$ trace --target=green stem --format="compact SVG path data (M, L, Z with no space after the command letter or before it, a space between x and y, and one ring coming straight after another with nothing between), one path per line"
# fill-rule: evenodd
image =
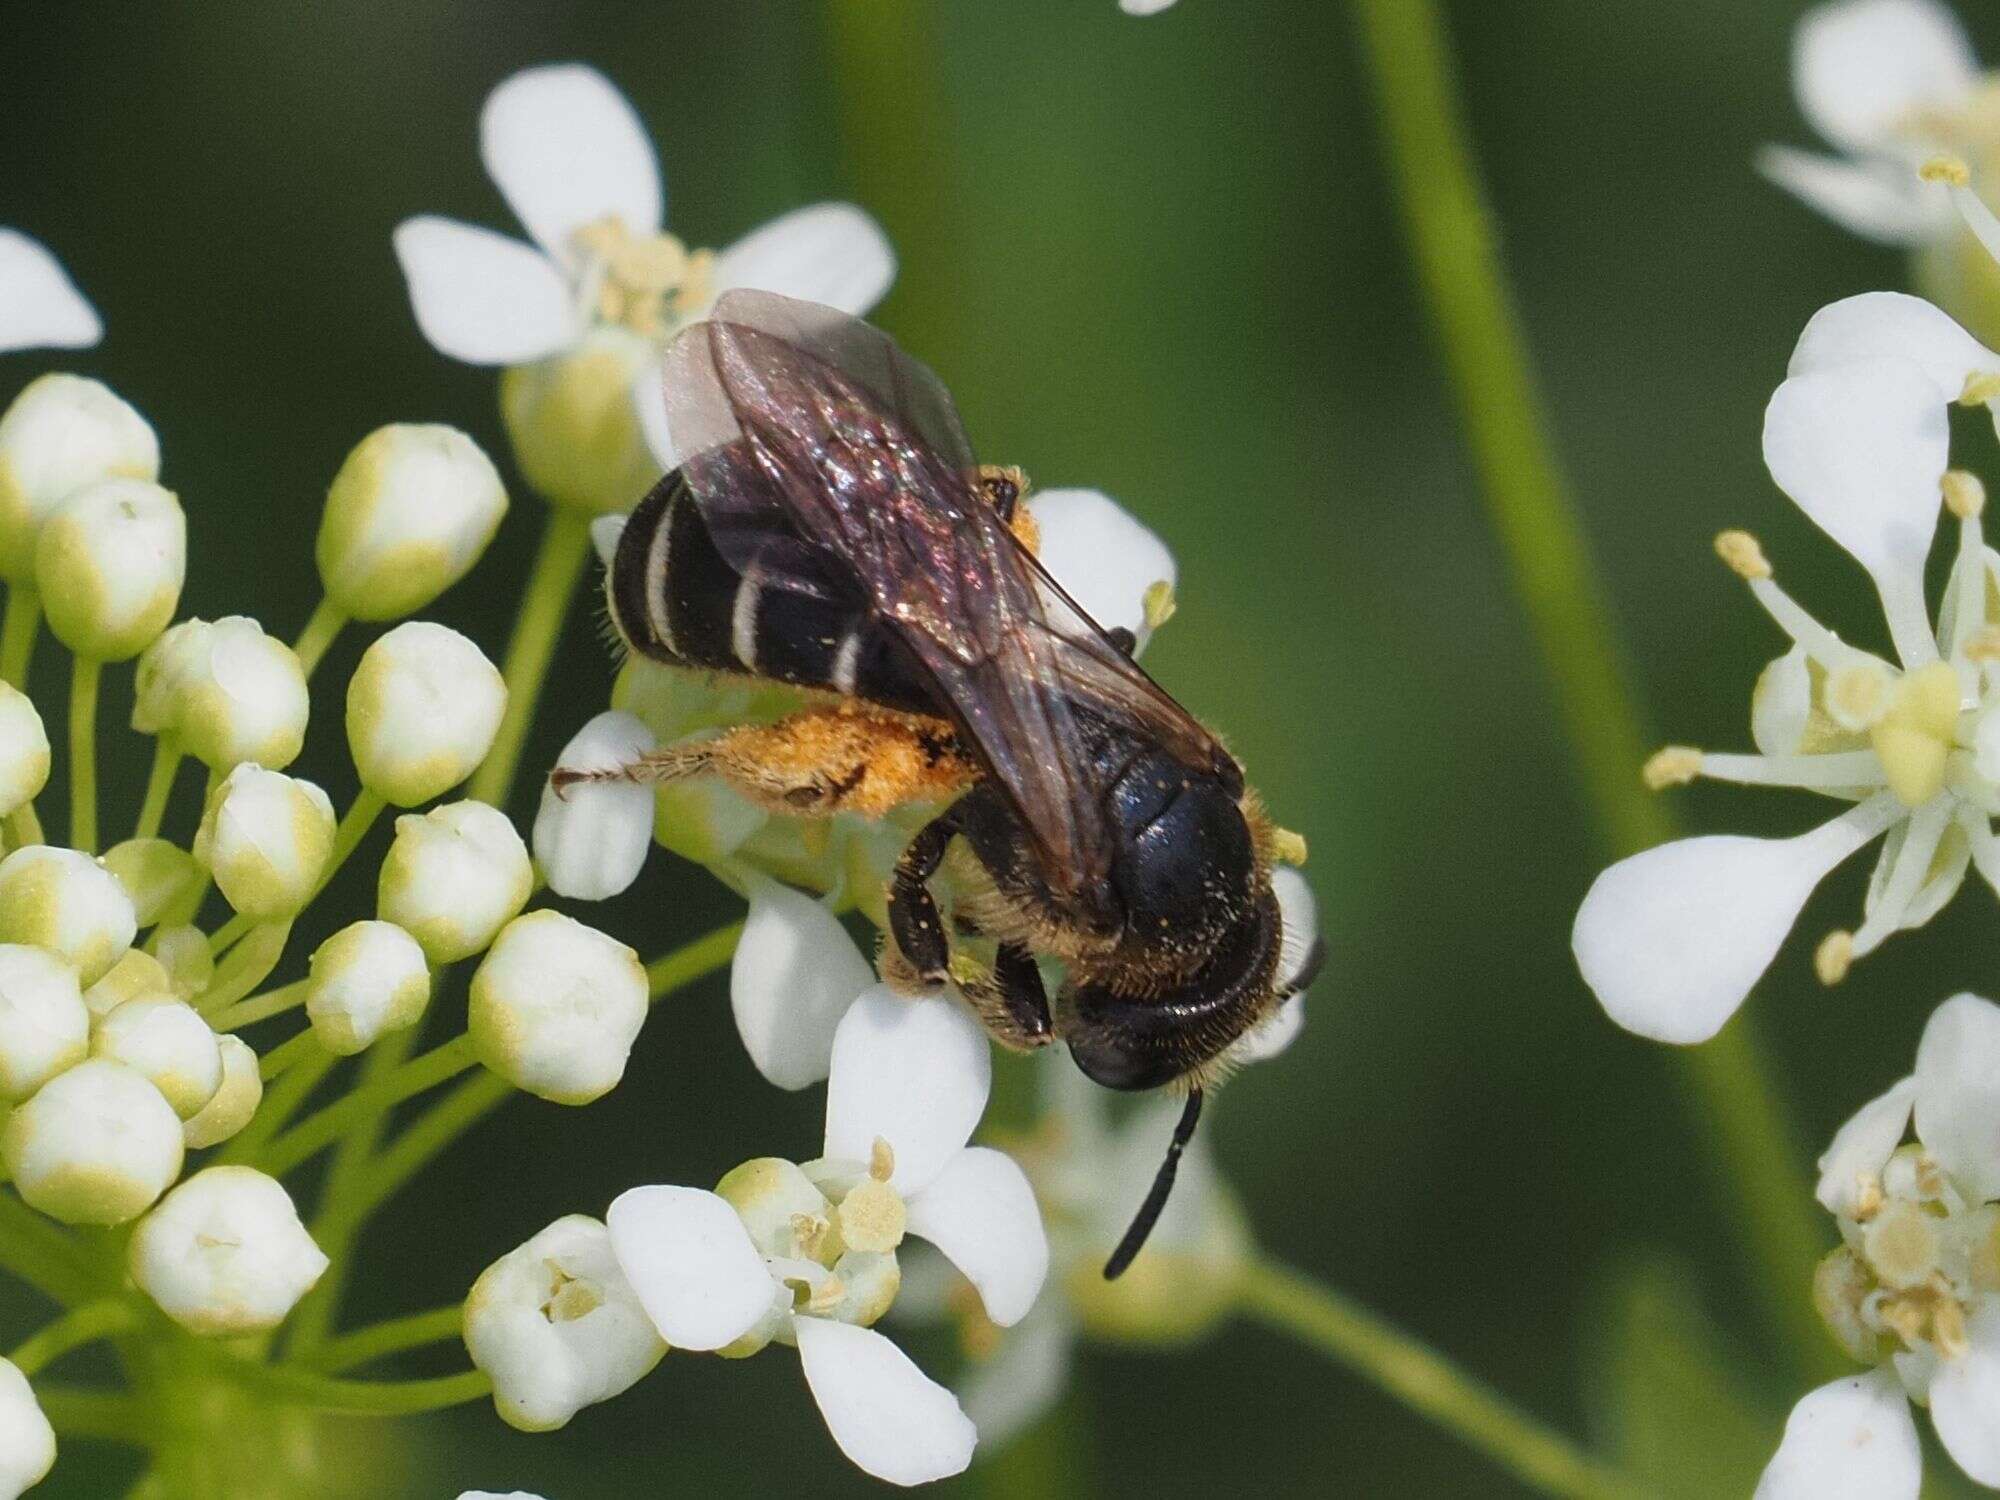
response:
M288 920L257 922L218 964L208 986L196 1002L196 1008L206 1017L229 1009L263 983L282 958L292 925Z
M352 1127L377 1119L398 1103L441 1084L477 1064L470 1036L463 1033L413 1059L393 1058L387 1069L378 1065L365 1074L357 1088L275 1139L259 1158L260 1169L273 1176L282 1176L333 1143L347 1137ZM379 1042L369 1062L386 1055Z
M397 1416L417 1414L478 1400L492 1393L492 1382L483 1371L471 1370L448 1376L406 1381L382 1382L345 1379L290 1365L266 1365L225 1357L213 1361L235 1383L284 1403L355 1416Z
M1646 1492L1510 1403L1427 1346L1357 1304L1290 1269L1271 1262L1252 1261L1239 1296L1242 1313L1321 1352L1468 1444L1525 1484L1545 1494L1579 1500L1632 1500Z
M172 792L176 775L185 755L176 736L162 735L157 740L152 764L134 834L135 838L144 839L158 836Z
M162 927L176 926L194 921L198 917L212 885L212 875L204 868L198 868L195 874L160 914L158 925ZM204 816L222 779L222 773L211 767L207 771L200 807Z
M0 614L0 680L18 689L25 689L30 663L41 618L40 595L31 583L15 582L9 586L4 614Z
M96 853L97 829L96 722L102 663L80 655L74 657L68 729L71 766L71 846L85 853Z
M322 597L294 643L293 650L299 661L305 676L310 679L325 652L348 622L348 617L327 598Z
M73 1235L34 1211L10 1191L0 1191L0 1265L50 1298L65 1305L77 1305L93 1299L101 1289L85 1266L83 1249Z
M219 1033L236 1030L304 1004L310 992L309 980L299 980L233 1004L208 1017L212 1028Z
M251 930L255 920L239 912L229 918L208 937L208 944L211 957L219 960L224 952Z
M224 1145L216 1160L221 1163L242 1164L252 1162L277 1132L281 1130L340 1059L320 1045L315 1034L307 1028L260 1059L260 1072L265 1079L277 1079L267 1090L252 1121Z
M37 1383L34 1397L58 1435L73 1438L89 1438L119 1442L138 1447L150 1447L154 1436L142 1407L135 1397L119 1392L81 1389Z
M283 1076L288 1077L299 1070L302 1064L313 1062L323 1055L332 1061L332 1054L326 1053L315 1032L308 1028L299 1032L260 1057L260 1075L266 1082ZM263 1118L264 1109L260 1107L258 1118ZM264 1105L269 1105L272 1101L268 1094Z
M575 585L590 552L589 517L571 508L552 507L502 669L509 698L491 751L468 785L468 796L504 808L548 667L568 613Z
M32 801L16 809L6 820L6 830L11 847L17 848L44 842L44 834Z
M138 1324L137 1313L130 1301L120 1296L83 1304L46 1325L15 1348L7 1357L25 1376L32 1377L70 1351L101 1338L130 1330Z
M316 1350L309 1361L314 1368L329 1374L339 1373L405 1350L460 1337L463 1325L463 1303L453 1304L371 1325L327 1341Z
M1594 573L1578 514L1554 454L1522 329L1501 266L1495 228L1479 187L1466 128L1455 97L1449 49L1435 0L1354 0L1376 81L1380 123L1410 241L1479 469L1482 495L1551 678L1560 716L1579 758L1582 781L1612 850L1622 856L1670 837L1672 821L1644 790L1638 772L1646 745L1611 613ZM1761 1269L1757 1280L1773 1327L1784 1331L1800 1359L1815 1369L1835 1362L1804 1293L1823 1245L1796 1142L1748 1020L1741 1017L1715 1041L1680 1053L1694 1114L1734 1185L1733 1218Z
M649 1003L654 1003L726 965L733 956L744 927L742 920L724 925L673 950L648 964Z
M318 889L323 890L360 844L387 806L386 800L364 787L357 794L337 825L334 839L325 868L320 877Z

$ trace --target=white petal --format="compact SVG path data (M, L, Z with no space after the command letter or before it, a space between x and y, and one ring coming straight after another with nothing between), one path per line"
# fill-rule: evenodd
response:
M1922 571L1941 506L1939 484L1948 462L1949 426L1937 383L1912 359L1885 359L1837 365L1786 379L1768 404L1763 435L1764 457L1774 480L1817 525L1859 560L1875 580L1899 650L1910 664L1935 656L1923 616Z
M1864 238L1895 246L1918 243L1950 228L1953 214L1947 192L1938 185L1924 182L1908 163L1887 159L1851 160L1769 145L1757 152L1756 167L1765 177L1841 227Z
M1177 579L1176 561L1160 538L1107 496L1090 489L1053 489L1032 494L1027 504L1041 532L1039 558L1046 569L1088 615L1105 628L1129 628L1142 643L1150 633L1145 619L1144 600L1147 589L1160 580L1172 585Z
M651 844L654 796L649 784L610 780L573 783L560 792L546 783L532 833L534 855L554 893L576 899L601 900L624 891L637 879ZM630 765L655 747L654 733L634 715L612 711L593 716L563 749L556 762L558 768L581 771L608 770Z
M663 473L679 466L680 460L671 432L665 392L665 375L661 361L654 360L642 365L633 380L632 395L641 431L650 452Z
M856 998L875 981L874 970L835 916L819 901L762 876L751 879L749 910L731 967L730 996L737 1027L752 1061L766 1079L784 1089L800 1089L828 1077L836 1027Z
M1288 998L1265 1020L1245 1033L1228 1050L1228 1058L1233 1063L1243 1065L1267 1061L1287 1051L1302 1032L1305 1023L1304 1006L1305 996L1301 994Z
M966 1144L984 1109L991 1083L990 1051L983 1031L952 997L941 991L909 999L878 985L855 1000L835 1033L827 1095L825 1156L866 1163L876 1138L888 1140L895 1157L892 1185L907 1198L926 1186Z
M974 1365L961 1381L960 1394L965 1409L978 1431L980 1441L992 1449L1030 1426L1052 1407L1065 1390L1076 1343L1076 1331L1063 1298L1053 1295L1038 1301L1029 1315L1010 1331L990 1358Z
M1864 1177L1878 1176L1903 1137L1909 1123L1916 1087L1914 1078L1905 1078L1865 1105L1839 1129L1817 1164L1820 1174L1815 1194L1822 1206L1835 1214L1854 1215L1856 1187Z
M872 217L852 204L829 202L798 209L768 223L723 250L715 262L714 282L717 293L739 288L756 288L830 306L854 315L866 314L886 293L896 274L896 258L884 232Z
M40 347L81 348L98 344L103 332L101 320L89 302L80 293L53 254L36 240L16 230L0 228L0 352Z
M1309 885L1300 871L1289 866L1281 866L1272 871L1271 880L1281 917L1280 956L1278 978L1281 985L1289 985L1297 980L1319 937L1317 903Z
M481 153L488 172L532 238L561 262L569 263L575 230L614 215L632 234L649 235L661 229L664 195L653 146L639 117L621 93L599 71L581 64L532 67L508 77L489 94L481 117Z
M1917 1133L1927 1150L1974 1202L2000 1198L2000 1006L1970 994L1959 994L1935 1009L1920 1040L1916 1063L1914 1116Z
M1978 77L1978 63L1963 29L1949 7L1936 0L1837 0L1810 10L1797 27L1793 52L1793 82L1803 114L1826 140L1854 149L1882 145L1915 113L1949 107L1971 89Z
M614 1255L655 1326L671 1346L698 1351L714 1350L734 1341L758 1322L772 1302L772 1278L736 1211L713 1192L677 1186L649 1186L628 1190L613 1202L606 1216Z
M473 364L518 364L540 359L573 342L581 332L566 285L554 264L536 248L494 231L435 216L419 216L400 223L393 240L421 331L435 348L451 357Z
M1772 960L1812 890L1832 867L1880 830L1881 821L1891 815L1877 800L1805 834L1783 841L1720 835L1678 840L1625 859L1601 873L1582 902L1572 933L1573 946L1582 974L1614 1022L1644 1037L1683 1044L1708 1040L1730 1018Z
M1956 400L1970 374L2000 369L2000 356L1977 340L1946 313L1924 299L1899 292L1870 292L1842 299L1819 310L1805 326L1791 357L1787 373L1795 376L1847 363L1898 357L1916 362L1937 384L1945 401Z
M618 544L628 519L624 512L597 516L590 524L590 535L594 551L602 567L609 569L615 557Z
M908 1230L932 1242L951 1259L979 1291L988 1319L1003 1327L1010 1327L1025 1315L1039 1294L1048 1270L1049 1251L1034 1193L1020 1167L1008 1156L991 1148L973 1147L960 1152L931 1182L908 1200Z
M1126 14L1134 16L1149 16L1161 13L1168 9L1174 4L1176 0L1119 0L1119 8Z
M1761 1477L1753 1500L1917 1500L1921 1477L1921 1458L1916 1430L1903 1389L1891 1370L1885 1369L1842 1379L1814 1390L1796 1404L1787 1422L1781 1445Z
M951 1392L928 1377L888 1338L870 1329L819 1318L803 1317L793 1320L805 1378L838 1447L855 1465L877 1479L907 1487L962 1473L969 1463L978 1435Z
M1929 1387L1929 1405L1938 1436L1952 1458L1967 1475L1982 1485L2000 1488L2000 1297L1988 1294L1975 1309L1968 1323L1969 1348L1960 1357L1943 1359Z

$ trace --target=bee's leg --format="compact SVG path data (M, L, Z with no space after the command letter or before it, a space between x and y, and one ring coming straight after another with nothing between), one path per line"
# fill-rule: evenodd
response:
M937 871L951 841L959 830L954 812L947 812L924 826L901 854L890 882L887 900L888 927L895 950L910 977L919 983L938 983L949 977L949 941L928 882Z
M960 985L961 991L979 1015L990 1036L1015 1051L1027 1051L1050 1044L1055 1038L1047 993L1032 954L1026 947L1013 943L1000 944L989 981Z
M1106 631L1106 636L1122 655L1129 659L1133 657L1137 648L1137 636L1128 627L1113 627Z

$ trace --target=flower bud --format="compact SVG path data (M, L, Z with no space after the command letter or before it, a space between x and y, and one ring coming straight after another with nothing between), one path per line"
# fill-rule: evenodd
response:
M369 621L394 620L423 608L467 573L490 543L509 501L493 463L469 437L453 428L431 424L392 424L373 431L351 451L331 484L315 546L319 572L328 597L346 616Z
M197 874L198 866L193 854L164 838L129 839L112 847L101 856L101 863L116 876L133 903L140 928L155 924L170 901L181 895Z
M135 1229L127 1252L132 1280L180 1326L201 1336L240 1335L275 1328L327 1269L328 1259L306 1231L286 1190L272 1178L247 1166L223 1165L202 1170L175 1188Z
M31 699L11 685L0 683L0 818L12 813L36 797L47 783L51 767L51 753L45 727Z
M90 1058L58 1075L10 1114L0 1138L0 1153L22 1198L38 1210L69 1223L107 1225L125 1222L147 1209L179 1174L183 1155L182 1123L157 1088L133 1070L108 1059Z
M522 910L533 889L533 869L525 846L507 816L485 803L466 800L397 818L394 838L379 870L377 915L413 936L433 967L454 962L485 950L503 926Z
M174 998L140 998L126 1001L101 1019L90 1041L92 1055L120 1063L150 1081L182 1121L194 1117L212 1100L222 1081L222 1061L217 1037L202 1017L187 1002Z
M15 1102L30 1096L50 1079L87 1056L89 1043L89 1018L73 970L41 949L13 944L0 944L0 1098Z
M553 892L576 899L601 900L624 891L638 877L651 841L654 788L637 782L574 782L560 792L546 784L533 830L534 854ZM559 769L573 771L608 770L631 764L655 746L654 736L638 718L615 710L595 716L565 746L556 763Z
M470 776L489 752L506 706L507 692L502 676L475 644L454 630L431 622L412 620L378 638L364 654L347 689L346 724L350 751L363 786L396 806L411 807L440 795Z
M302 747L310 705L304 672L290 647L264 633L255 621L235 615L212 622L192 619L170 628L146 649L138 664L132 726L142 733L178 735L185 749L213 770L227 772L246 760L274 770L290 764Z
M332 851L336 820L330 800L322 789L310 782L244 762L231 771L211 797L194 842L194 856L210 870L219 891L237 912L255 921L286 920L296 915L314 895Z
M222 1065L222 1081L215 1095L198 1113L183 1122L183 1139L187 1149L201 1149L231 1138L250 1122L262 1100L263 1088L258 1057L253 1048L232 1033L217 1036Z
M192 924L175 924L156 928L148 947L169 977L174 993L184 999L192 999L207 989L213 978L215 963L206 935Z
M629 1388L652 1369L667 1349L618 1266L604 1224L579 1214L561 1218L490 1266L473 1285L464 1308L464 1341L474 1364L493 1380L495 1409L504 1421L525 1432L561 1428L583 1406L610 1399Z
M633 392L635 381L655 364L646 341L623 329L599 328L569 350L533 364L508 368L500 378L502 416L520 469L535 489L554 503L596 513L628 510L659 477L661 465L654 459L639 427Z
M130 950L95 983L82 992L83 1002L94 1024L128 1001L143 999L181 999L167 971L157 958L141 949L135 948Z
M52 633L76 655L99 661L122 661L136 655L165 629L174 616L185 577L185 519L175 494L146 479L119 478L100 481L66 498L44 521L36 545L34 577Z
M34 845L17 849L0 862L0 942L29 944L52 953L75 969L83 986L95 984L130 947L138 925L133 904L117 878L87 854L58 846Z
M521 1089L557 1103L584 1104L604 1095L618 1083L649 1006L647 975L634 950L566 916L543 909L515 919L500 934L471 981L467 1025L477 1055L486 1066Z
M54 1430L39 1405L27 1379L13 1363L0 1358L0 1497L13 1500L46 1477L53 1467L57 1452Z
M71 495L103 479L123 476L152 481L159 473L159 448L153 429L138 412L98 381L65 374L46 374L27 385L0 418L0 577L10 582L29 582L33 579L37 535L46 516Z
M412 1025L420 1018L430 998L431 980L425 954L414 938L390 921L357 921L328 938L311 956L306 1009L311 1025L325 1047L335 1055L350 1055L366 1049L382 1034Z

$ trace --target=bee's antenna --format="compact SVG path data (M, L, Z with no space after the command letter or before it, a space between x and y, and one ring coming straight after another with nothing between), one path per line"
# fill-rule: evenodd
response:
M1176 1126L1164 1160L1144 1201L1130 1226L1104 1267L1103 1278L1108 1281L1117 1279L1130 1266L1160 1217L1174 1184L1180 1159L1195 1130L1203 1105L1203 1091L1197 1087L1190 1091L1186 1106Z

